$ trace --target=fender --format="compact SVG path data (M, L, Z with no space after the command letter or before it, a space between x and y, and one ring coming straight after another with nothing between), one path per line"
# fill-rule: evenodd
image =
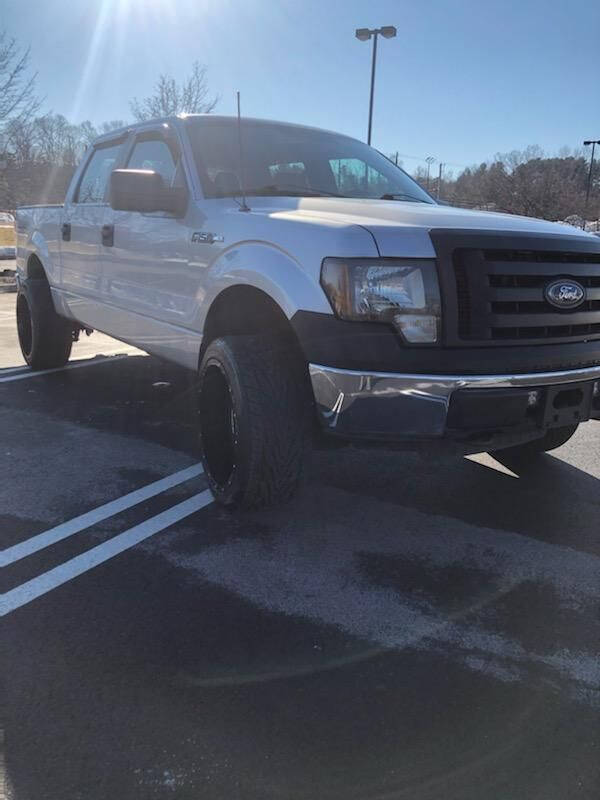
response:
M27 241L18 244L19 257L17 263L17 287L21 288L25 283L30 287L30 291L37 292L43 291L41 285L45 285L47 293L49 291L52 302L57 313L64 317L71 317L70 312L58 301L55 293L50 287L58 284L57 266L54 262L48 246L47 240L39 229L34 228L30 237L25 231L20 231L20 236ZM29 262L34 257L40 262L46 279L36 273L33 277L29 273Z
M275 245L261 241L247 241L228 248L221 253L209 269L206 295L199 310L199 321L201 331L209 310L214 300L223 290L238 285L247 285L261 290L275 301L289 320L300 309L329 314L333 312L318 281L308 274L291 254Z
M50 284L52 284L55 276L51 258L46 240L42 233L35 229L30 239L30 251L27 258L27 264L32 255L36 256L41 263Z

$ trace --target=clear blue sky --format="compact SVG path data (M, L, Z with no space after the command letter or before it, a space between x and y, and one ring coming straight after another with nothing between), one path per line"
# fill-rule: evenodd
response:
M584 138L600 138L600 4L593 0L370 0L104 0L3 0L0 26L32 48L32 65L39 73L39 90L46 98L46 107L77 121L129 118L128 99L149 93L160 71L182 78L195 58L208 65L210 86L222 96L217 111L234 113L236 88L241 91L244 114L293 121L335 129L364 139L366 135L371 45L354 39L355 27L397 26L398 38L380 41L375 106L373 145L384 151L419 156L431 155L454 164L469 164L487 159L494 154L536 143L553 154L563 145L578 146ZM405 158L404 165L412 170L418 163Z

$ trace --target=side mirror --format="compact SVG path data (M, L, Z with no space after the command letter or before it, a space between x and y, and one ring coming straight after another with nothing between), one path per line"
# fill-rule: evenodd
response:
M184 216L187 208L188 196L186 190L178 187L170 187L166 186L162 177L158 172L152 170L134 169L116 169L111 172L110 181L110 204L113 209L118 210L144 212L164 211L172 213L177 217Z

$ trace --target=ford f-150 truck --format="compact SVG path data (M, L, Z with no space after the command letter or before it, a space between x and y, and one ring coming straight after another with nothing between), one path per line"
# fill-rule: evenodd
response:
M205 471L216 498L225 505L249 507L289 498L297 486L311 437L397 447L402 443L447 440L462 453L507 449L524 459L566 443L581 422L600 417L600 240L573 228L534 219L440 206L405 173L376 150L347 136L298 125L209 115L184 115L132 126L100 137L86 154L69 187L64 205L20 208L17 213L17 327L23 355L34 370L64 366L81 330L96 329L196 372L199 440Z

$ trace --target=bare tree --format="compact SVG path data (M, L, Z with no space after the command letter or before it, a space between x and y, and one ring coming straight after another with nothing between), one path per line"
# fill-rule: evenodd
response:
M81 142L86 148L96 139L98 135L98 131L94 125L89 120L85 120L79 125Z
M32 131L34 146L34 158L37 163L74 167L78 162L89 145L98 134L94 126L88 121L78 124L72 124L61 114L50 113L35 119L32 124Z
M40 103L34 92L35 82L37 74L31 74L28 69L30 52L28 48L24 50L20 49L15 39L7 36L4 30L0 34L0 127L12 120L25 120L31 117L39 107Z
M215 107L218 101L218 95L210 98L206 78L207 68L196 61L193 65L191 75L179 85L174 78L165 74L161 74L152 94L140 100L135 97L130 104L131 111L136 121L142 121L154 118L170 116L180 113L210 113Z
M35 156L35 145L34 138L35 122L31 119L23 119L17 118L8 121L4 126L3 137L3 150L6 155L11 157L15 164L20 166L32 162Z
M91 121L86 120L73 127L76 132L78 151L80 157L88 146L89 147L97 137L115 130L126 127L127 123L119 119L102 122L97 128Z
M103 122L100 126L99 131L100 134L104 134L109 133L115 130L126 127L127 123L123 120L117 119Z
M69 123L63 115L49 113L35 120L34 134L37 160L43 163L54 164L61 163L65 152L69 147L67 140L69 135L68 133Z

